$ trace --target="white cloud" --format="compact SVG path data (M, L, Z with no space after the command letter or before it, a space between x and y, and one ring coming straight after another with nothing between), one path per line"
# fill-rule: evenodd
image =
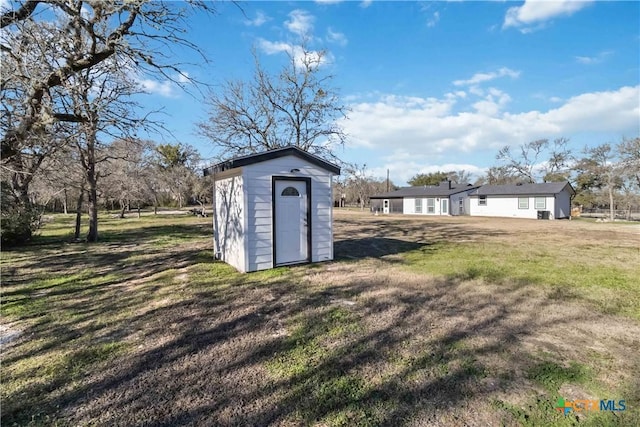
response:
M286 53L294 58L296 65L301 65L305 59L310 60L313 62L317 62L321 66L333 60L333 58L330 53L323 53L321 57L321 52L313 51L306 51L300 46L291 44L284 42L273 42L263 39L258 39L258 47L266 54L271 55L281 53Z
M174 83L168 80L163 81L159 81L148 79L138 79L138 83L143 91L150 94L154 94L162 96L171 98L176 96Z
M372 0L364 0L360 3L360 7L363 8L367 8L372 4Z
M522 6L508 8L503 25L503 28L515 27L520 29L524 33L533 31L543 27L547 21L559 16L569 16L589 5L593 0L578 1L574 0L556 0L552 1L534 0L526 0Z
M351 103L349 118L341 123L350 138L349 145L378 150L385 150L399 146L408 153L419 153L428 157L432 165L438 158L495 149L508 144L519 144L540 138L569 137L577 133L615 133L621 135L635 135L639 134L640 112L640 85L609 91L586 93L570 98L556 108L545 111L530 111L514 113L502 111L510 99L507 94L494 88L485 91L485 98L463 109L457 105L462 98L448 94L441 99L384 95L373 101Z
M326 38L328 42L330 42L338 44L341 46L345 46L348 42L346 36L342 33L334 31L330 26L327 30L327 36Z
M346 0L315 0L315 3L322 4L336 4L341 3Z
M264 52L269 55L284 52L290 53L293 52L293 48L294 46L288 43L284 42L273 42L263 39L258 39L258 47Z
M252 19L248 19L244 21L245 25L249 26L253 26L257 27L261 26L270 20L271 18L261 11L257 11L256 13L256 17Z
M605 51L601 52L595 56L577 56L575 57L576 61L582 64L588 65L597 64L602 62L609 56L613 54L613 52L611 51Z
M487 95L484 99L473 104L473 108L480 114L488 116L495 116L511 101L511 97L507 94L495 88L489 88Z
M395 185L404 186L408 185L407 181L417 174L428 173L457 171L464 170L472 175L472 181L476 178L486 173L486 169L473 165L465 163L442 163L436 164L426 156L417 155L402 149L399 149L389 156L383 157L384 165L379 167L372 168L370 172L371 176L378 178L385 178L388 170L390 179Z
M453 82L454 85L459 86L472 85L476 85L480 83L490 81L501 77L505 77L518 78L520 74L520 71L515 71L510 69L506 67L503 67L498 70L493 72L485 73L477 73L473 75L470 79L466 80L457 80Z
M309 34L313 29L314 16L310 14L306 11L300 9L296 9L289 13L290 19L284 22L285 27L291 32L300 36L305 36Z
M181 72L177 73L177 78L176 78L179 83L190 83L191 81L191 79L189 73L185 72Z
M429 27L433 27L438 23L440 19L440 15L438 11L435 11L432 16L427 22L427 26Z

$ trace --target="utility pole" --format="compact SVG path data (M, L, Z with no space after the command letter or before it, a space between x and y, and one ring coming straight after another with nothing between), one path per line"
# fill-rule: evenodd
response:
M387 174L386 187L386 191L389 192L390 190L390 186L389 173L389 169L387 169Z

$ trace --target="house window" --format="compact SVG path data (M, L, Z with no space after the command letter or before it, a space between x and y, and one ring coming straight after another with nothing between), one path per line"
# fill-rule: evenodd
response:
M297 189L293 187L287 187L282 191L281 196L288 196L299 197L300 195Z
M435 213L435 201L433 198L429 198L428 200L427 198L427 213Z
M518 200L518 209L529 209L529 198L527 197L519 197Z
M546 209L546 198L544 197L535 197L535 209L538 210L542 210Z
M415 207L414 212L417 213L422 213L422 199L416 198L415 201Z
M481 206L486 206L487 204L487 199L486 195L484 196L480 195L478 199L478 205Z

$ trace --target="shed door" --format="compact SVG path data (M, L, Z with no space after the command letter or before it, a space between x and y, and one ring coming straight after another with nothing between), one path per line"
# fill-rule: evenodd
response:
M275 265L291 264L310 261L309 252L310 241L308 190L309 183L305 180L288 180L276 179L274 187L274 212L275 220L274 241Z

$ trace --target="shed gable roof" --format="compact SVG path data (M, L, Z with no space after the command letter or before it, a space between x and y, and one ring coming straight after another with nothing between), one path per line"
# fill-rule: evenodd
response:
M498 196L521 195L548 195L561 193L568 185L570 194L575 194L575 191L568 181L562 182L535 183L527 184L514 184L492 185L487 184L480 187L469 195L474 196L494 195Z
M338 175L340 174L340 167L321 158L293 146L286 147L234 158L216 164L204 169L205 176L244 166L258 163L286 156L293 155L332 173Z

